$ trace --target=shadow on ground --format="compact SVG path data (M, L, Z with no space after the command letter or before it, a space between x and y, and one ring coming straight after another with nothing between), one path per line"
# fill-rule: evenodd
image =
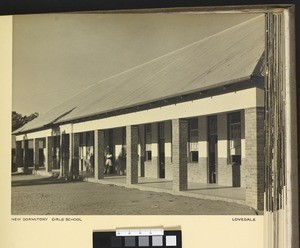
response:
M160 181L157 181L153 182L140 182L137 184L157 184L162 183L171 182L173 181L164 181L158 182Z
M192 191L195 190L193 191L198 190L196 191L203 190L207 190L222 189L229 189L233 187L228 186L224 186L222 187L212 187L198 188L188 189L188 191Z
M56 184L60 184L72 182L82 182L82 180L73 181L71 180L67 180L63 178L59 178L54 176L52 177L41 178L35 179L13 180L11 184L13 186L11 187L26 186L39 185ZM14 177L18 176L18 175L14 175ZM19 175L24 175L25 174L21 174Z

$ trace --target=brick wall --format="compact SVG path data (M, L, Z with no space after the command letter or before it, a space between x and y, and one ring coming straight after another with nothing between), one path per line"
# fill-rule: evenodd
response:
M158 157L152 157L151 161L145 161L145 177L154 178L158 178Z
M264 184L264 108L250 108L245 110L245 128L246 150L246 155L245 164L247 172L246 185L246 202L254 208L262 210L263 208Z
M227 158L220 158L219 156L218 160L217 169L217 184L227 186L233 186L233 169L232 165L227 163Z
M95 179L102 179L104 178L103 171L104 173L105 160L104 155L105 147L104 130L95 130L94 133L94 173Z
M202 183L207 183L207 158L201 158L200 156L198 163L188 163L188 180L189 182Z
M246 164L246 160L247 159L243 158L241 160L241 167L240 165L241 171L240 170L241 176L241 187L245 187L244 188L246 187L247 175Z
M165 157L165 178L168 179L172 180L173 176L172 170L173 166L172 162L171 161L171 157Z
M188 185L187 179L187 152L188 130L188 122L187 120L179 119L173 119L172 122L172 144L173 166L173 190L176 191L181 191L186 190Z

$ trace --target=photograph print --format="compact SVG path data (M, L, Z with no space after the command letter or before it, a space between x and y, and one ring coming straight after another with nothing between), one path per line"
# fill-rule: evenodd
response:
M264 209L265 155L265 95L266 15L262 13L228 13L174 12L166 13L135 12L129 13L82 13L19 15L13 17L13 48L12 175L12 190L11 211L13 215L221 215L253 215L262 214Z

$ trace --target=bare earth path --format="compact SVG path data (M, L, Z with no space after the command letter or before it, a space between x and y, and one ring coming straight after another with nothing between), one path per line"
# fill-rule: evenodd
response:
M12 214L15 215L109 215L253 215L257 213L254 210L247 206L219 201L204 200L188 197L176 196L169 194L144 191L111 185L104 185L95 183L81 182L68 182L57 179L30 175L12 175Z

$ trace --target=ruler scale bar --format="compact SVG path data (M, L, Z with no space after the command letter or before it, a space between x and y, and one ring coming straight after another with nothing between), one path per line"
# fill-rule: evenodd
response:
M117 229L116 232L116 236L151 236L164 235L164 230L162 229Z

